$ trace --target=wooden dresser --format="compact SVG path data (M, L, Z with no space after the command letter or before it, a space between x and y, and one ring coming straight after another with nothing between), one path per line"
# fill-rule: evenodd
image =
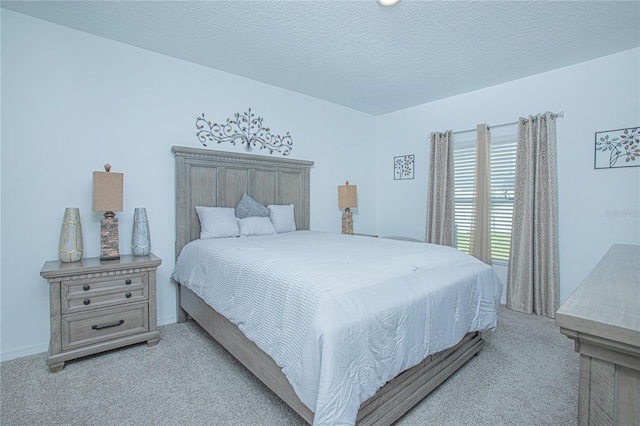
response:
M561 332L575 341L575 350L580 353L579 402L578 425L640 425L640 246L616 244L612 246L602 259L556 313L556 322Z
M159 335L157 329L156 306L156 271L162 260L154 255L135 257L131 255L122 255L120 260L102 261L98 258L85 258L78 262L64 263L57 261L49 261L45 263L40 273L49 283L50 299L50 345L47 363L52 372L60 371L69 360L128 345L146 341L150 347L158 343Z

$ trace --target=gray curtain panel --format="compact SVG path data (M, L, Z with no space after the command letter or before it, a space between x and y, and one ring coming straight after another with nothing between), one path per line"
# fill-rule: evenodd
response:
M474 218L473 228L471 234L471 254L475 257L487 264L491 265L491 232L490 228L491 196L490 181L491 173L490 150L491 138L488 126L487 124L477 124L477 131L476 160L475 168L473 212Z
M454 176L453 143L451 130L444 133L436 132L431 133L430 140L429 179L428 183L427 196L426 242L454 247Z
M559 302L558 212L556 142L556 116L548 112L546 113L519 119L515 176L515 191L510 259L507 278L507 308L529 314L534 313L554 319Z

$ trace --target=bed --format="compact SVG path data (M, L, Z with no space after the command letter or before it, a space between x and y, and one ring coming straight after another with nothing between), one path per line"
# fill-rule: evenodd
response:
M379 369L370 366L353 375L355 382L348 385L351 375L331 377L331 363L326 361L322 348L313 348L313 342L329 342L331 334L324 322L300 308L302 331L296 328L285 341L304 353L292 363L280 353L279 346L265 341L263 325L250 322L232 307L208 298L200 285L188 282L197 270L206 270L205 266L180 271L188 254L211 250L201 265L210 264L209 259L226 263L208 268L204 275L225 269L228 277L247 275L247 285L276 285L284 279L271 277L263 272L276 263L287 263L298 256L297 250L275 259L257 254L273 251L284 254L287 247L312 246L328 258L337 251L361 253L361 257L341 266L340 259L333 259L335 267L300 272L306 281L331 282L343 275L351 278L332 287L336 294L345 291L343 285L353 285L355 289L365 288L357 280L366 281L350 268L368 258L377 258L378 267L393 256L391 252L406 253L396 256L398 265L377 270L379 276L395 268L420 279L423 268L415 263L426 257L438 260L436 254L421 257L418 253L432 245L366 237L326 234L309 231L310 177L313 162L173 146L176 163L176 267L178 322L184 322L191 317L306 421L315 424L353 424L392 424L482 349L484 342L480 331L494 328L502 286L491 270L452 249L456 267L450 270L472 269L470 279L456 279L460 286L480 291L481 295L467 296L444 303L452 308L451 318L437 314L443 324L456 324L449 330L430 330L433 335L446 335L442 342L409 350L411 361L383 360ZM200 223L195 206L234 207L246 193L263 205L292 205L296 232L256 237L244 237L209 241L200 239ZM323 314L328 317L351 310L339 304ZM471 311L471 320L458 322L461 304ZM319 307L325 308L323 289L315 299ZM345 321L353 327L369 327L352 319ZM234 265L234 254L245 260L244 264ZM337 352L342 345L335 343L326 352ZM299 373L312 371L310 383ZM263 291L262 300L278 290L276 286L275 290ZM362 252L357 243L370 248L372 253ZM269 301L268 307L277 305L278 298ZM292 331L281 323L278 330ZM343 364L350 365L351 361L336 358ZM336 371L350 371L342 364ZM253 306L250 311L265 309L263 300L262 308ZM325 370L312 370L319 364ZM315 357L322 362L307 362ZM377 377L362 376L362 371ZM332 294L327 300L339 300ZM361 382L370 387L361 390ZM385 280L396 280L390 274ZM331 275L325 278L321 270ZM355 352L346 346L345 352ZM393 298L389 292L384 298ZM376 326L385 321L375 321ZM395 293L404 294L412 290Z

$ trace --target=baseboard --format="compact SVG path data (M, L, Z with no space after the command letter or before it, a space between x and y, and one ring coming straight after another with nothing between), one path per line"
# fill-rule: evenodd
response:
M172 316L167 316L160 318L157 319L157 324L158 326L162 326L175 323L177 322L176 320L176 316L174 315L170 315Z
M0 353L0 361L6 361L26 356L28 356L48 351L48 343L33 346L11 351L4 352Z

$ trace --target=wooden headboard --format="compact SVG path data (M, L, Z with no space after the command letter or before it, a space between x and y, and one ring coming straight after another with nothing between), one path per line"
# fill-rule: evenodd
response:
M175 146L171 148L175 156L176 198L176 242L175 251L176 259L185 244L200 237L200 224L194 206L235 207L245 192L263 205L276 204L294 204L296 229L308 231L310 220L310 169L314 163L310 161L288 159Z

